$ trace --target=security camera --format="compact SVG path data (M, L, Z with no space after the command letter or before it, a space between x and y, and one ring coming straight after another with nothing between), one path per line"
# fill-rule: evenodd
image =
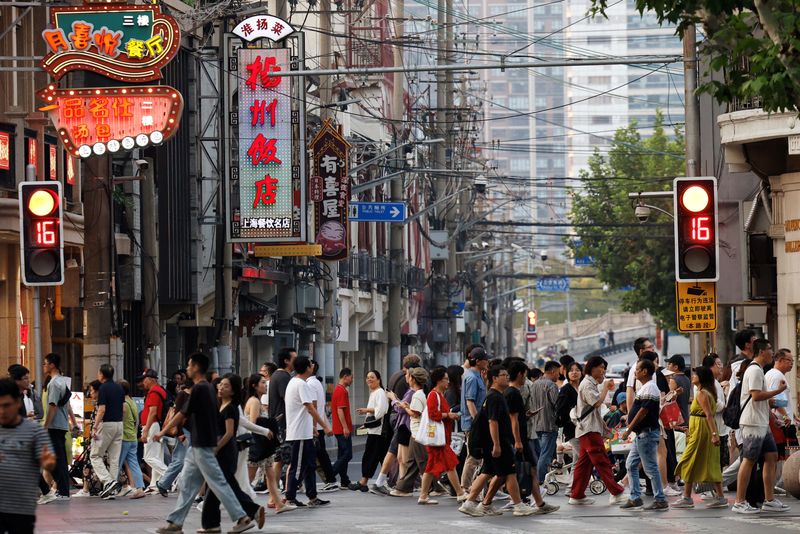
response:
M542 261L546 261L548 258L548 251L546 250L541 250L540 253L540 257Z
M149 166L149 162L147 160L143 159L138 159L134 161L135 165L137 166L139 170L144 171L148 170Z
M641 224L643 224L647 222L651 214L651 208L643 205L637 205L635 208L635 215Z

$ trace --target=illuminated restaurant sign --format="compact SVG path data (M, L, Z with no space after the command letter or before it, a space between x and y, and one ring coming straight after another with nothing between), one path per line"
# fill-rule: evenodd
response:
M346 258L348 253L348 203L350 195L350 178L348 173L349 153L350 145L331 123L330 120L326 120L318 134L309 144L309 150L311 157L310 173L320 185L315 201L315 242L322 246L322 260L337 260Z
M48 112L62 142L69 153L83 158L104 154L161 144L175 133L178 126L183 107L183 99L178 91L168 86L140 86L107 88L57 89L53 84L38 94L47 104L40 110Z
M134 83L139 83L156 80L162 77L160 69L170 62L176 53L180 44L180 33L178 25L172 17L162 14L158 5L129 5L125 3L109 4L87 4L80 6L50 7L52 27L41 32L49 51L42 61L42 67L57 80L70 71L88 70L116 80Z
M11 141L10 134L5 132L0 132L0 169L5 170L10 170L10 151Z
M289 49L238 49L239 82L238 87L238 166L232 172L229 198L230 240L242 242L284 242L304 239L304 189L301 182L300 167L293 164L293 132L291 98L292 83L289 77L281 76L281 71L289 68Z

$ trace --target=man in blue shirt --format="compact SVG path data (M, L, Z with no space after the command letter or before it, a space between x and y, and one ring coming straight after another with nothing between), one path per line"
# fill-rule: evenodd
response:
M483 347L475 347L468 356L469 369L465 371L463 380L461 396L461 426L466 435L465 443L468 444L473 421L481 408L487 395L487 389L483 374L488 370L489 358ZM461 481L462 488L469 490L481 464L480 460L472 456L467 446L467 457L464 464Z

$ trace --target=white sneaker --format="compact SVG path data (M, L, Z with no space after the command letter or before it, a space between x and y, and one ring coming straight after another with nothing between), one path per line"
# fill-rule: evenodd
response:
M54 501L58 498L55 490L52 490L46 494L43 494L37 501L37 505L44 505Z
M595 500L591 498L587 497L580 499L570 497L569 501L567 502L571 505L590 505L594 504Z
M761 510L765 512L785 512L790 510L790 507L782 502L776 498L771 501L766 501L761 505Z
M625 497L624 493L619 493L621 494L614 495L610 495L609 500L609 504L612 505L619 505L623 504L628 501L626 497Z
M740 503L738 502L733 505L731 509L734 513L742 514L747 515L751 515L760 514L761 510L752 506L746 501Z
M523 502L521 502L514 505L513 510L513 516L527 516L535 514L535 509L528 505Z
M502 511L496 509L491 505L486 505L482 503L479 506L479 508L482 512L484 516L497 516L502 515Z
M479 506L475 501L466 500L459 508L459 512L460 512L473 517L480 517L484 516L484 514L481 506Z
M133 488L128 485L127 485L122 488L119 491L116 495L116 496L123 497L129 494L133 491Z
M501 491L497 491L494 497L494 500L499 500L497 501L504 500L509 500L511 496L506 493Z
M83 489L80 490L71 496L78 498L88 497L91 497L91 493Z
M682 495L682 491L679 490L675 488L670 485L667 485L664 489L664 494L669 497L672 497Z

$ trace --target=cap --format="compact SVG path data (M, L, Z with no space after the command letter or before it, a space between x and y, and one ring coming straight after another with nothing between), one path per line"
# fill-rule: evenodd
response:
M428 372L424 368L420 367L409 368L408 372L412 377L418 384L426 384L428 380Z
M153 369L146 369L138 378L137 376L137 381L142 380L145 378L149 378L158 379L158 373Z
M488 360L489 357L484 348L480 347L475 347L470 353L469 359L474 360Z

